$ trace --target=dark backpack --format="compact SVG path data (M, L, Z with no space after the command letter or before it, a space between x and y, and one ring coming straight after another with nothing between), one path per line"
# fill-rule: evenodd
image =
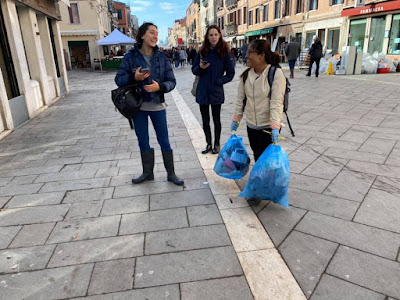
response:
M287 113L289 104L289 94L291 90L290 88L290 84L289 80L285 77L286 81L286 86L283 104L283 111L286 115L289 128L293 137L295 137L294 131L293 130ZM280 68L280 66L272 66L272 64L268 72L268 81L270 88L270 90L268 96L271 100L272 90L272 86L277 68ZM244 72L242 77L243 81L244 84L247 79L249 69ZM244 110L246 105L247 99L246 97L243 101L243 112Z

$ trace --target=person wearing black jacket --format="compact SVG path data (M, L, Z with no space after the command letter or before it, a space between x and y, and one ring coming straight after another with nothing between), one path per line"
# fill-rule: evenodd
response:
M320 60L322 56L322 45L318 37L314 37L314 42L311 47L309 52L311 56L309 68L309 70L306 76L311 76L311 70L314 63L315 61L316 65L316 70L315 74L317 78L319 74L319 70Z

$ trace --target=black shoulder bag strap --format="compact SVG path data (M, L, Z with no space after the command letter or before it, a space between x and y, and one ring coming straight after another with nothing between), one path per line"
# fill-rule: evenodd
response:
M134 123L132 118L130 119L128 119L129 124L132 131L134 128ZM133 59L132 57L133 61L133 69L135 69L135 56L133 48L132 51L131 49L133 56L132 54Z

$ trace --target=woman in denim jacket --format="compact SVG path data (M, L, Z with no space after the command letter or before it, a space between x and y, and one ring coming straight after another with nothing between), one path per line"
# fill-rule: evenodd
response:
M154 167L154 149L150 147L149 141L148 124L148 118L150 117L160 145L164 162L168 175L167 179L177 185L183 185L184 181L176 176L174 170L173 154L169 141L164 94L169 92L175 88L176 82L170 63L165 54L159 51L157 46L158 38L158 28L152 23L144 23L139 29L136 39L137 41L133 50L126 54L116 75L115 80L116 84L120 87L139 83L141 92L143 93L143 103L139 111L133 120L134 125L139 144L143 169L143 174L136 178L131 179L135 184L154 179L153 171Z

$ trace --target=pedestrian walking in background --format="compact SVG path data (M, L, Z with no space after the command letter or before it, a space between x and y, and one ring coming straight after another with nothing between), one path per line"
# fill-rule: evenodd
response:
M181 67L184 67L185 64L187 59L187 53L184 47L181 47L180 51L179 49L179 53L180 63Z
M193 65L194 60L197 54L197 52L195 48L193 46L190 51L190 64Z
M172 68L166 55L158 50L157 44L158 40L158 31L156 26L152 23L144 23L139 29L136 38L137 42L133 50L126 54L116 75L115 80L116 84L120 87L131 85L135 83L139 83L143 94L143 103L139 111L133 120L136 134L138 139L141 156L143 171L142 175L132 179L132 183L136 184L150 180L154 180L154 149L150 147L149 141L148 122L148 118L150 117L159 143L161 148L164 164L168 174L167 179L177 185L183 185L184 181L175 175L174 167L173 152L170 145L166 115L166 108L164 94L169 92L175 88L176 82ZM147 71L141 71L146 67Z
M244 43L241 48L241 52L242 56L243 65L247 65L247 60L246 55L249 45L248 43Z
M194 75L199 76L199 80L196 92L196 102L200 105L200 109L202 117L203 127L207 144L201 153L206 154L212 150L213 155L219 153L220 149L221 121L220 122L221 107L225 99L223 85L229 82L233 79L235 72L232 59L228 45L222 38L221 32L219 27L215 25L209 26L205 35L201 50L197 54L192 67L192 71ZM212 141L210 123L210 106L211 108L214 126L214 147L212 147Z
M319 70L320 60L322 56L322 45L318 37L315 37L314 40L313 44L312 44L309 52L311 57L310 59L310 63L308 73L307 72L306 76L311 76L312 65L313 65L315 61L316 65L316 68L315 75L317 78L319 74Z
M173 53L174 66L176 70L179 66L180 61L180 57L179 50L177 48L174 48Z
M296 61L299 56L301 51L301 47L299 43L296 41L295 37L291 37L290 42L286 47L285 52L286 56L288 60L290 71L290 78L294 78L294 69Z
M266 148L272 143L272 138L278 138L283 114L283 104L286 87L286 78L279 64L279 55L271 51L271 46L268 41L259 39L251 42L246 55L249 68L244 71L241 77L238 89L238 95L234 113L232 117L231 131L235 131L244 114L246 114L247 129L250 146L253 151L255 161L257 161ZM270 87L268 81L268 76L271 66L275 66L276 70L272 86ZM248 199L249 203L253 205L259 204L260 200L254 199ZM268 97L271 88L271 98ZM244 105L244 99L246 99L246 103Z

